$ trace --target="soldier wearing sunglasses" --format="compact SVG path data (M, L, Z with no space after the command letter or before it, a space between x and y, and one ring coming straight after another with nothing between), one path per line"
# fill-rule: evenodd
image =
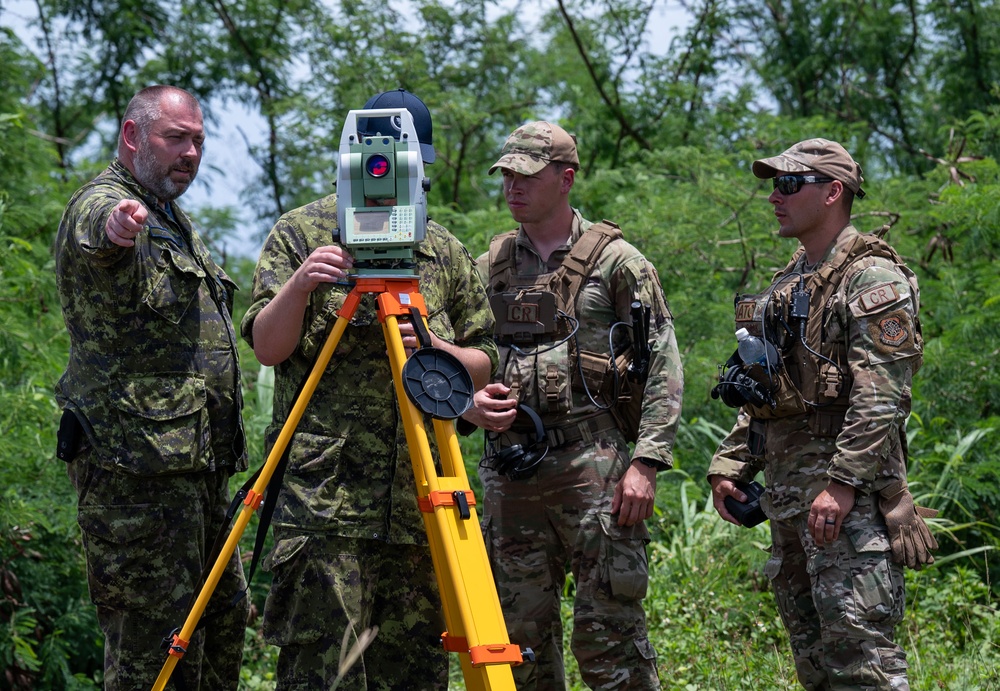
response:
M727 497L743 503L748 497L738 486L752 480L762 469L767 488L760 502L770 522L772 553L765 567L790 639L799 682L807 689L856 688L908 690L906 654L894 639L894 628L902 621L904 602L903 566L918 568L933 561L930 551L937 547L907 489L905 420L910 411L911 378L922 362L917 278L879 234L861 234L851 223L852 204L864 196L861 168L840 144L822 138L801 141L777 156L754 161L752 171L759 179L773 179L772 204L780 236L798 239L800 247L764 293L737 298L736 326L770 342L781 356L757 365L730 360L729 367L742 367L773 393L767 403L727 396L726 403L739 408L736 424L715 454L709 470L715 507L725 520L738 522L725 505Z

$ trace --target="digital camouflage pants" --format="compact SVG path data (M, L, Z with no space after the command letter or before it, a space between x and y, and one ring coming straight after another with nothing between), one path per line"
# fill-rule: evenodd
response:
M806 689L818 691L874 690L887 691L908 691L906 653L893 640L894 628L902 621L905 599L902 567L892 562L884 520L874 507L872 497L860 497L844 521L838 539L821 547L815 543L807 528L808 512L789 520L771 521L772 555L764 569L771 580L782 619L789 633L798 679Z
M483 524L484 534L510 640L519 646L532 648L537 660L513 668L517 688L548 691L565 689L560 601L569 568L575 585L574 620L571 647L585 682L593 689L659 689L655 652L648 639L642 600L647 590L648 566L645 547L650 537L644 523L622 528L610 511L615 486L630 462L623 445L599 439L549 452L532 478L510 481L481 465L485 502Z
M168 656L161 641L184 624L201 589L200 578L229 505L227 472L214 472L147 477L109 471L89 463L87 451L67 466L78 495L78 514L87 561L89 589L105 639L105 690L110 691L152 688ZM246 597L232 607L233 596L246 586L238 551L231 557L202 619L205 625L192 635L187 650L173 670L168 688L211 691L237 688L249 608Z
M313 691L330 688L337 678L342 651L346 654L367 633L375 633L374 639L339 682L338 691L428 691L448 689L448 658L439 639L445 627L429 546L388 544L380 541L298 533L276 528L274 548L265 562L274 577L264 611L264 632L267 642L280 647L277 674L277 690Z

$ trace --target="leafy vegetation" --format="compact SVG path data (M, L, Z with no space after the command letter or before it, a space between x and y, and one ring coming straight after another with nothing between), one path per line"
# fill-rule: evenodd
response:
M941 547L935 566L907 574L908 610L899 638L908 651L913 688L1000 689L1000 623L995 563L1000 534L1000 273L1000 4L995 0L889 3L878 0L697 0L681 3L687 24L673 35L650 35L652 20L666 8L653 0L560 0L545 7L519 1L415 0L404 11L388 0L359 3L312 0L36 0L28 44L8 27L3 2L0 6L0 661L0 689L81 689L101 686L102 642L88 597L73 491L53 453L58 415L52 393L69 348L54 286L51 242L69 194L107 162L127 99L139 87L158 82L182 85L202 98L212 128L202 177L228 185L211 171L212 147L234 125L224 118L223 106L259 115L265 136L247 147L258 171L241 192L245 208L194 209L231 275L247 289L254 258L227 255L224 249L237 234L259 240L280 213L329 191L343 116L377 91L403 86L422 96L433 112L439 161L430 168L432 214L479 254L496 231L512 227L495 179L484 175L506 134L527 118L556 117L579 137L583 166L573 197L588 218L612 218L658 267L675 319L685 370L684 420L676 444L676 469L660 477L650 553L649 626L665 682L682 689L796 688L787 642L762 570L766 530L741 530L720 521L710 506L704 475L715 446L734 414L709 396L718 368L732 350L732 295L763 288L793 249L775 236L765 186L748 172L750 162L812 135L841 140L864 165L868 197L855 205L855 222L863 231L890 224L890 239L919 276L926 354L914 387L914 413L909 422L910 480L919 502L942 511L931 523ZM252 460L259 467L269 407L267 375L241 343ZM242 687L272 689L276 655L259 637L259 618L249 625ZM471 437L462 446L473 484L481 441ZM262 608L269 575L258 570L253 583L253 606ZM257 523L254 518L240 545L249 559ZM237 295L237 319L247 307L245 289ZM574 688L582 686L568 655ZM464 687L456 665L452 686Z

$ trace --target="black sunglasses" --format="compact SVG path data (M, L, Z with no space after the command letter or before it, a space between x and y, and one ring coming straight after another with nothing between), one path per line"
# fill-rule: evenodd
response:
M783 175L773 178L773 189L780 191L785 196L792 195L798 192L804 184L825 183L834 181L833 178L810 175Z

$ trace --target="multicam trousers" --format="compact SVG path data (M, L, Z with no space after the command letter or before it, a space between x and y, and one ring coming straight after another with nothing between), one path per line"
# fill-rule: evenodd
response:
M644 523L622 528L610 511L615 485L630 464L624 443L596 440L549 452L532 478L511 481L482 466L480 470L485 490L484 535L511 643L532 648L537 660L513 668L517 689L548 690L565 689L560 604L568 566L575 582L574 623L571 646L585 682L594 689L659 689L655 652L648 639L642 600L647 590L648 568L645 547L650 537Z
M905 599L902 567L892 562L884 520L875 507L871 497L860 497L844 521L837 540L820 548L808 531L806 512L790 520L771 521L772 555L764 569L771 580L781 615L789 634L799 682L808 690L831 691L866 689L885 691L908 691L906 653L893 640L894 627L902 621Z
M144 477L107 470L88 462L89 453L83 453L67 467L78 496L78 514L87 561L89 589L105 639L105 689L109 691L151 688L168 657L160 642L184 624L201 589L200 578L229 504L227 471ZM233 595L247 587L237 550L229 561L202 619L203 626L192 635L187 650L171 674L170 689L237 690L249 608L246 597L232 607Z

